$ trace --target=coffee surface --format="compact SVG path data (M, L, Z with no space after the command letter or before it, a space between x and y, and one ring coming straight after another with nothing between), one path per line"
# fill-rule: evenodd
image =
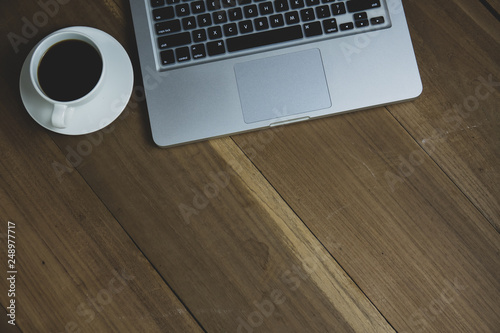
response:
M75 100L85 96L95 87L99 80L102 72L103 66L102 58L96 49L92 45L80 40L66 40L53 45L45 54L40 61L38 69L38 81L44 93L51 99L65 102Z

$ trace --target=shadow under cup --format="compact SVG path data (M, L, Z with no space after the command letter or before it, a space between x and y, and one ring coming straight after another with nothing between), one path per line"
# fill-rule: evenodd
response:
M59 102L69 102L78 100L88 95L97 85L102 75L104 66L102 57L96 47L82 38L68 36L68 39L61 40L48 47L38 63L37 72L37 78L39 87L43 93L51 100Z

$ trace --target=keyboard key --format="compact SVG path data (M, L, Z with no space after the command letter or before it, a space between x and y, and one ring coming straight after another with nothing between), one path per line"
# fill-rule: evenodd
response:
M380 17L375 17L370 19L370 21L372 25L382 24L386 21L385 20L383 16L378 16Z
M204 29L200 29L192 32L192 35L193 41L197 43L206 41L207 39L207 35L205 30Z
M202 14L198 16L197 15L198 26L200 27L204 27L212 25L212 22L210 14Z
M221 3L224 8L231 8L236 6L236 0L221 0Z
M207 49L208 55L212 56L221 54L225 53L225 49L224 42L221 40L217 41L207 43Z
M169 5L176 4L181 2L181 0L166 0L166 3Z
M302 29L300 25L295 25L293 26L260 32L252 34L234 37L230 38L226 40L228 51L233 52L247 49L289 41L303 38Z
M208 10L212 11L217 10L221 8L221 5L220 0L206 0L206 5L208 9Z
M175 63L175 58L174 51L172 50L168 50L160 52L160 56L161 64L163 65L167 65Z
M269 24L267 18L268 17L261 17L254 20L255 29L259 31L268 29L269 28Z
M151 0L151 5L152 7L156 7L163 6L165 4L165 0Z
M190 14L189 4L180 4L175 7L175 9L177 16L186 16Z
M322 3L330 3L336 1L334 0L322 0Z
M343 3L336 3L331 5L332 13L334 15L338 15L345 14L346 12L345 4Z
M248 33L253 32L253 28L252 21L248 20L244 20L246 21L240 21L238 25L239 25L239 29L241 33Z
M332 18L333 19L328 19L323 21L323 28L325 33L331 33L338 32L338 28L337 24L336 19Z
M311 8L307 8L300 11L301 20L304 22L311 21L315 19L315 17L314 10Z
M322 5L324 6L320 6L316 7L316 14L317 18L321 19L322 18L326 18L330 16L330 10L328 6L326 5Z
M238 31L236 23L230 23L223 26L224 35L227 37L232 36L239 34L238 33Z
M347 1L347 8L349 12L353 12L364 11L373 8L381 7L380 0L349 0L351 1Z
M191 3L191 12L194 14L199 14L205 12L206 8L205 7L205 3L202 1L196 1Z
M359 13L353 14L353 19L356 20L360 20L367 19L367 14L366 12L363 12Z
M213 14L213 20L215 24L219 24L227 22L228 20L226 11L220 10L222 11L218 11L214 13Z
M237 21L242 19L243 17L242 9L238 7L239 8L233 8L228 11L228 14L230 21Z
M299 17L299 13L296 11L291 11L293 12L289 12L285 13L285 20L288 25L290 25L295 24L300 22Z
M243 7L243 10L245 18L250 18L258 16L258 10L256 5L251 5Z
M205 58L206 56L205 46L202 44L196 44L191 46L191 50L192 58L195 59Z
M158 40L158 45L160 49L170 48L180 46L186 45L191 43L191 37L189 32L183 32L178 34L168 35L163 37L159 37Z
M307 23L303 25L304 31L305 36L308 37L317 36L322 34L322 30L320 22L310 22L312 23Z
M279 13L280 12L288 11L289 9L288 1L286 0L276 0L274 1L275 11Z
M259 8L261 15L273 14L273 6L271 2L265 2L260 4L259 3Z
M191 60L189 47L183 47L181 48L177 48L175 51L175 55L178 62L182 62L186 61Z
M306 5L309 6L315 6L320 4L320 0L306 0Z
M154 20L158 21L161 20L165 20L170 19L175 17L174 9L171 7L162 7L164 8L160 8L153 10L153 16Z
M356 20L355 22L355 26L358 28L365 27L369 25L368 20L366 19L362 20Z
M277 27L284 26L284 22L283 15L281 14L278 14L270 16L270 21L271 27Z
M180 31L181 29L180 21L178 20L170 20L172 21L168 21L157 23L155 24L155 28L158 35L160 35Z
M184 30L190 30L196 28L196 20L194 16L190 16L182 19L182 25Z
M340 24L340 29L341 31L350 30L354 28L354 26L352 22L348 22L350 23L346 23Z
M290 0L290 4L292 9L297 9L305 7L304 0Z
M222 38L222 30L220 26L211 26L213 27L209 27L207 33L208 31L208 36L210 40Z

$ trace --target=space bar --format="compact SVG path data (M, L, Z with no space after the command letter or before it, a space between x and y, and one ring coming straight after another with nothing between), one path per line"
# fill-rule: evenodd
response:
M289 27L252 34L244 35L227 39L226 42L228 51L231 52L237 51L268 45L279 43L292 40L299 39L303 38L302 29L300 25L299 25Z

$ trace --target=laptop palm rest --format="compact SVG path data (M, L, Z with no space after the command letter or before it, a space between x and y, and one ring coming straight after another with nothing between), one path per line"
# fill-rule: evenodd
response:
M284 117L331 107L331 102L319 48L302 51L235 64L235 71L239 94L245 123L250 123Z

